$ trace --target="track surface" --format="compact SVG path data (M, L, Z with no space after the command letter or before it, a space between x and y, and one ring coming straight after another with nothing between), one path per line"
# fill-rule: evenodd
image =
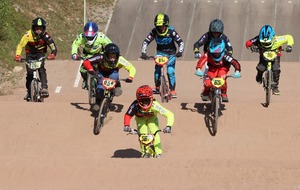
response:
M113 40L122 45L124 53L129 39L125 35L131 35L129 30L135 22L139 7L143 4L137 19L138 23L134 33L142 39L132 41L128 56L135 60L138 56L141 42L150 30L155 13L160 10L169 12L173 23L188 28L190 24L188 20L194 11L194 21L186 51L185 58L192 56L192 42L206 30L210 19L221 15L226 25L226 32L233 42L237 57L243 55L244 60L257 59L257 55L248 53L244 48L244 39L255 35L263 23L274 21L274 3L277 7L276 25L278 33L290 33L294 35L296 44L292 53L282 55L293 62L281 61L282 73L280 83L281 96L272 96L269 108L264 108L264 91L255 81L255 72L256 61L241 61L242 69L242 78L236 80L232 78L228 79L229 103L224 104L217 135L212 137L205 124L206 104L201 101L200 94L202 87L201 80L194 76L196 61L177 61L176 69L178 98L162 105L175 113L175 124L170 135L161 135L164 153L162 159L139 159L139 146L136 136L127 135L123 131L123 115L135 97L135 89L142 84L153 85L154 62L148 61L131 61L137 67L137 74L132 84L122 83L124 95L114 99L115 109L109 113L107 123L99 136L93 134L93 119L88 105L87 92L75 85L79 62L64 60L47 61L47 70L49 83L50 97L42 103L30 103L22 101L26 88L17 89L13 95L0 97L0 189L8 190L19 189L57 190L108 189L172 189L176 190L213 189L223 190L234 189L264 190L269 189L300 190L300 119L297 115L299 108L300 91L296 82L300 80L299 71L299 31L293 25L297 20L292 18L299 14L299 1L275 1L251 1L251 4L246 1L202 1L185 1L181 4L178 0L158 1L156 5L153 1L137 0L125 1L119 0L108 31L123 21L118 15L126 15L127 26L118 30L116 34L110 32ZM161 128L165 126L165 118L159 116ZM254 27L245 29L238 27L246 23ZM221 14L219 9L210 7L223 5ZM121 78L127 77L127 72L121 71ZM284 19L291 19L283 25ZM202 25L204 29L195 30ZM59 93L54 92L61 86ZM179 13L184 16L174 17ZM196 3L196 11L192 8ZM270 10L269 14L262 10ZM185 40L187 34L182 33ZM136 122L132 120L132 128ZM129 54L136 51L137 55Z

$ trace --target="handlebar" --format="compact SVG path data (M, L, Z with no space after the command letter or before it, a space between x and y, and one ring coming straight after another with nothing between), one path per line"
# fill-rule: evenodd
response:
M35 59L31 60L25 58L21 58L21 61L19 62L25 62L32 61L30 62L37 61L42 61L49 58L46 57L42 57L37 60L33 60Z
M141 135L143 135L139 133L137 129L133 129L132 127L130 132L128 132L127 136L129 134L133 135L137 135L136 134L140 136ZM153 135L155 136L158 132L162 132L162 130L160 129L156 131Z

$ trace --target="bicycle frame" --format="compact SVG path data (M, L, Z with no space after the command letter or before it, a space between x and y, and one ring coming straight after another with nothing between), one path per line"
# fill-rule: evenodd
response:
M113 88L114 90L117 83L118 82L114 80L109 78L102 78L102 84L104 87L105 88L104 93L104 97L101 103L100 102L100 107L99 111L98 116L95 120L94 130L94 134L97 135L100 133L104 125L104 121L109 111L110 103L111 102L113 98L112 93Z
M40 92L42 88L41 86L41 82L39 76L38 70L40 69L42 64L46 58L47 57L43 57L38 60L27 60L22 58L21 61L26 61L26 65L27 65L29 69L33 71L33 78L30 84L30 101L33 102L43 102L44 100Z
M147 133L149 134L141 134L135 129L131 129L130 135L131 134L137 134L139 137L139 141L141 145L141 147L144 151L144 153L145 153L143 157L146 158L154 158L156 154L155 149L153 144L155 139L155 137L158 132L162 132L162 130L158 130L153 134Z
M167 102L172 99L171 98L168 82L167 77L165 73L165 68L168 63L169 59L167 56L157 56L154 60L156 65L160 66L161 67L160 82L160 87L159 92L160 90L161 101L163 102Z
M95 104L96 102L96 93L97 79L93 76L91 74L87 73L87 80L88 96L89 104Z

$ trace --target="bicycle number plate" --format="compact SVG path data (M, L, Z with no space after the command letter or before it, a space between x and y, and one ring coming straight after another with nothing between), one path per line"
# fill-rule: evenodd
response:
M212 80L212 85L218 88L224 85L225 81L223 78L215 78L213 79Z
M267 60L272 61L277 57L277 53L273 51L265 51L263 54L264 58Z
M35 70L40 68L42 63L43 62L37 61L32 61L34 62L29 62L28 66L29 66L30 69Z
M110 89L114 88L116 84L116 81L112 79L108 78L103 78L102 80L102 84L104 87L104 88L109 90Z
M148 134L142 134L141 136L140 134L139 140L140 142L146 145L147 145L153 142L154 140L154 135Z
M156 64L162 66L168 63L168 57L164 56L159 56L157 57L156 57L154 61L155 61Z

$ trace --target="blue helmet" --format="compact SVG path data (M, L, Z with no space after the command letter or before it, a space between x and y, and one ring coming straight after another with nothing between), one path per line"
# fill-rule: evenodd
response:
M94 22L88 22L84 27L84 36L86 39L88 44L91 45L92 45L97 37L98 33L98 27L96 23Z
M264 25L261 29L259 33L259 40L263 48L271 48L273 46L274 42L275 32L273 28L269 25Z
M211 56L212 56L215 61L217 61L217 62L221 60L225 53L225 43L223 39L219 38L212 38L212 39L209 44L209 52Z

